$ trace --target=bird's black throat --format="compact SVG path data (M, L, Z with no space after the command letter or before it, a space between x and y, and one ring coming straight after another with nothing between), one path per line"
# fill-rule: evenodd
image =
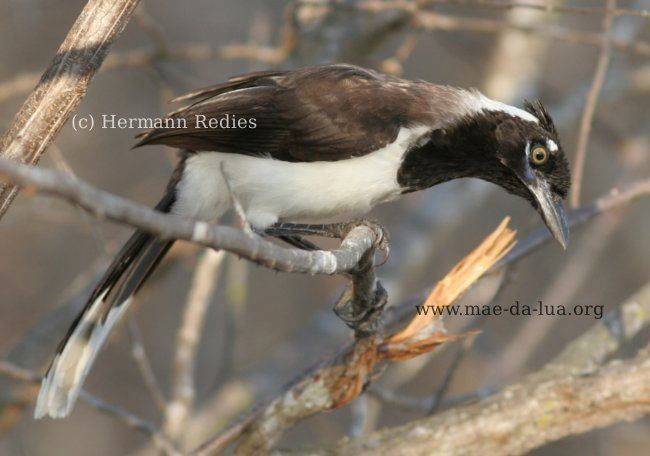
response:
M497 184L509 192L530 199L529 192L524 189L514 173L497 158L498 143L495 132L498 125L509 116L503 112L488 112L464 118L453 125L440 129L433 129L425 139L407 151L398 173L397 178L405 193L422 190L441 183L458 178L469 177L479 178Z

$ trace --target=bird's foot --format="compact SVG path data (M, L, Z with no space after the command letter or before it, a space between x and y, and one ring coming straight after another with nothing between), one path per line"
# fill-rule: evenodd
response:
M384 253L384 257L379 266L383 265L389 259L389 233L379 222L373 219L359 219L354 221L328 224L304 224L285 222L277 223L271 226L263 232L267 235L277 237L294 246L307 250L319 250L318 246L301 238L301 236L315 236L344 239L353 228L360 226L367 226L374 232L377 240L375 244L377 249ZM305 248L294 243L296 237L297 238L316 248Z
M388 299L387 293L379 281L377 281L370 305L359 311L353 298L353 293L351 287L348 287L334 307L335 314L349 327L354 330L357 337L367 335L374 333L378 325L381 316Z
M383 266L388 260L390 256L390 235L388 231L380 222L375 219L369 218L364 218L340 224L342 233L345 233L343 237L344 237L354 228L360 226L365 226L371 229L375 235L375 248L383 253L383 259L375 266Z

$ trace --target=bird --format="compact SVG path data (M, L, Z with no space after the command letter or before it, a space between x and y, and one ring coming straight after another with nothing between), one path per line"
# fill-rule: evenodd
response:
M570 188L570 169L551 116L540 101L524 102L523 109L493 100L478 91L402 78L340 62L290 70L255 71L174 99L190 104L167 115L164 123L139 136L136 146L165 145L180 149L180 160L155 210L205 221L215 221L238 202L250 227L261 232L281 222L365 213L378 204L458 178L476 178L491 182L529 202L562 247L566 249L569 233L563 202ZM129 306L132 298L174 243L137 230L118 253L61 342L42 381L35 410L35 417L65 417L70 413L93 363L109 333Z

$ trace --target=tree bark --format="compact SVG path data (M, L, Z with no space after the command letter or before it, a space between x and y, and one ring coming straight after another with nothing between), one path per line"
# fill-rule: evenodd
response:
M432 418L378 432L358 441L344 441L326 454L351 455L430 455L485 454L518 455L569 435L577 434L623 421L632 421L650 412L650 354L645 353L632 360L622 362L615 361L597 371L586 374L563 375L541 382L533 382L506 389L491 399L470 406L455 408Z
M78 17L58 51L37 85L14 118L12 124L0 139L0 156L31 165L36 164L85 95L89 82L102 64L110 46L124 29L140 0L90 0ZM0 218L5 214L17 192L17 187L7 184L0 184Z

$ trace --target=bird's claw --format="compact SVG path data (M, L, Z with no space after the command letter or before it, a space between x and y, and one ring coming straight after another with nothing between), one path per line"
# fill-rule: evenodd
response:
M334 313L349 327L359 333L371 334L377 326L380 317L388 300L388 296L386 291L379 281L377 281L375 290L371 305L366 308L361 312L355 312L354 304L347 290L334 307Z
M390 247L389 243L390 239L390 235L387 229L378 221L374 219L368 218L366 219L361 219L343 224L342 223L341 232L345 234L341 237L343 238L354 228L360 226L365 226L371 229L375 236L375 248L383 253L383 258L376 266L383 266L388 260L390 256Z

